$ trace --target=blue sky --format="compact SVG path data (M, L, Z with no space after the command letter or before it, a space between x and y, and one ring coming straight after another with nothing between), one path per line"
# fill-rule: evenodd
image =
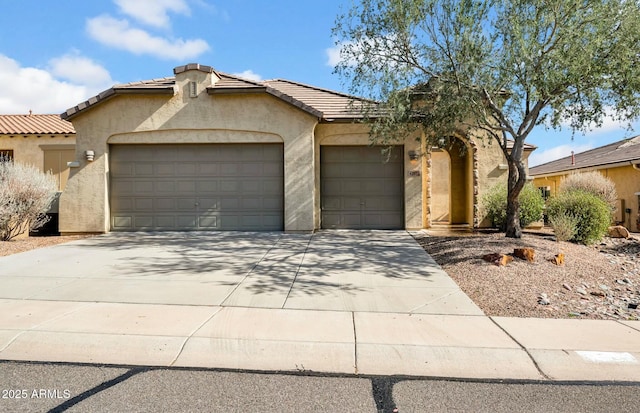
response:
M324 0L320 3L302 0L64 0L57 2L46 0L4 1L0 21L2 33L0 41L0 113L59 113L117 83L171 76L173 67L193 62L209 65L222 72L240 75L255 80L284 78L346 93L347 87L333 72L332 62L336 55L331 29L340 10L349 6L352 0ZM559 132L537 129L527 141L540 147L532 156L532 165L570 155L571 150L579 152L635 135L613 122L605 122L604 126L584 136L577 134L572 141L569 129Z

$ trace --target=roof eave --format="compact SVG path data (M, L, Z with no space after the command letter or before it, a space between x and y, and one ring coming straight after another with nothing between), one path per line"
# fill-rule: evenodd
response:
M207 93L210 95L225 95L238 94L257 93L261 93L266 92L267 86L257 86L235 87L219 87L213 86L207 88Z
M594 171L604 169L614 168L628 166L632 166L640 163L640 158L636 158L628 160L589 166L581 166L553 171L546 172L541 174L530 173L530 175L535 178L544 178L576 172L581 172Z
M175 90L173 86L166 86L164 87L156 87L152 88L148 87L133 87L121 88L115 87L108 89L93 97L67 110L60 115L61 118L68 121L99 104L103 103L118 95L175 95Z

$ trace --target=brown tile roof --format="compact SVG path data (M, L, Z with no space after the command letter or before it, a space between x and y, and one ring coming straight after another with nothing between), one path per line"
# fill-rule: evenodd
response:
M607 145L573 155L575 159L575 164L572 163L572 157L568 156L560 159L530 168L529 173L532 176L536 176L553 174L588 168L604 168L613 165L627 162L636 164L640 162L640 136L635 137L622 140Z
M218 72L211 67L193 63L175 68L173 73L178 74L188 70L198 70L215 74L221 79L208 89L208 94L255 93L268 93L297 107L321 119L329 121L338 120L352 120L360 117L359 111L349 108L351 102L359 99L338 92L280 79L261 82L256 82L236 76ZM168 77L159 79L116 85L109 89L68 110L61 114L62 119L68 119L93 106L117 95L126 94L150 94L154 93L171 95L174 93L175 77Z
M76 134L73 125L69 122L62 119L59 115L51 114L28 114L24 115L0 115L0 134L14 135L41 134L45 134L49 135L54 134Z
M361 117L361 112L355 108L352 107L354 102L366 102L363 99L333 91L292 81L280 79L276 79L263 82L279 92L305 104L321 113L324 120L349 120L356 119Z

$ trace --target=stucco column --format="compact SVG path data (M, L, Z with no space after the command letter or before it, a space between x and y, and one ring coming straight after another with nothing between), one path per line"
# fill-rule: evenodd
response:
M284 146L284 229L288 232L312 232L314 228L314 204L315 174L314 169L315 161L313 132L315 125L305 129L302 133L291 139L285 139Z
M59 220L59 229L61 233L103 233L109 231L107 179L108 173L108 155L104 149L94 149L95 157L93 161L88 161L84 153L86 148L79 146L76 150L76 160L81 166L71 169L69 179L60 199Z

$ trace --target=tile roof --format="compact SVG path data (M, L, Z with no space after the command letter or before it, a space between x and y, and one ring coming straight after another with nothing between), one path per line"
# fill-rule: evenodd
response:
M361 113L357 108L353 108L353 103L358 101L363 102L367 102L360 98L325 89L283 79L267 80L264 83L283 94L291 97L315 109L322 114L322 118L326 120L349 120L361 117Z
M71 123L62 119L59 115L51 114L28 114L24 115L0 115L0 134L14 135L39 134L45 134L49 135L54 134L75 134L75 129Z
M640 163L640 136L621 140L607 145L573 155L576 161L572 163L572 157L568 156L563 158L530 168L529 172L531 176L547 175L552 174L587 168L604 168L612 165L626 162L633 163Z
M252 93L268 93L297 107L321 119L329 121L338 120L350 120L360 118L360 112L349 104L360 99L342 93L281 79L259 82L253 81L236 76L219 72L208 66L194 64L176 67L173 73L178 74L188 70L198 70L206 72L214 73L221 79L206 91L210 94ZM125 94L148 94L152 93L174 95L175 76L150 80L117 85L60 114L63 119L69 119L83 111L99 103L118 95Z

